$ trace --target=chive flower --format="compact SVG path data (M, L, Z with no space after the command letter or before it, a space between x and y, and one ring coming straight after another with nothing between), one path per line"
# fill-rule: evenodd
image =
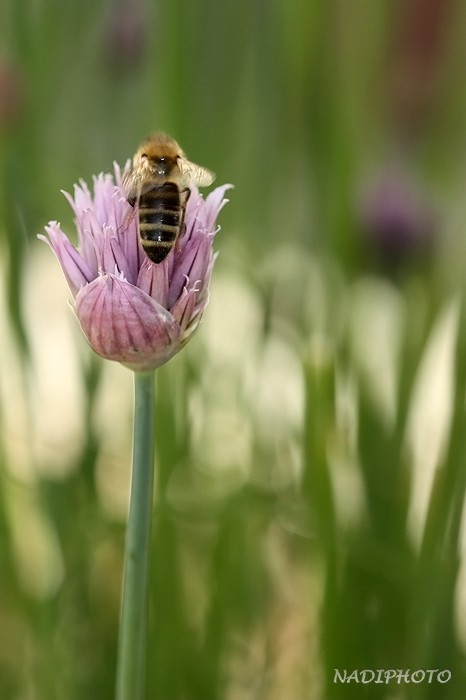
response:
M367 189L361 202L359 218L364 236L381 261L390 268L395 268L406 261L427 258L434 248L437 217L433 202L421 188L420 184L413 182L401 168L394 168L382 173Z
M93 350L104 358L117 361L136 372L148 372L165 363L183 347L198 327L208 301L210 278L214 261L213 240L218 229L216 224L217 216L227 200L224 195L231 185L219 186L204 199L193 186L185 214L186 229L164 261L159 264L152 263L142 249L138 235L138 218L127 201L122 186L122 172L115 163L115 175L101 174L94 178L93 195L84 181L74 187L74 197L64 192L74 212L78 238L78 248L74 247L58 222L52 221L44 228L48 236L40 235L56 255L73 296L73 307L85 336Z

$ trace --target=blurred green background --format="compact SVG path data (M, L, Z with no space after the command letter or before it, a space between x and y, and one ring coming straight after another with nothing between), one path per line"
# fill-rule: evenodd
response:
M330 700L342 698L463 698L466 681L466 583L464 505L466 478L466 318L465 314L466 6L453 0L373 0L369 2L283 0L236 2L3 0L0 10L0 351L0 700L103 700L113 698L119 602L131 447L132 373L92 356L67 305L69 293L51 252L35 238L50 219L58 219L73 237L73 215L60 191L126 160L151 130L164 129L178 140L191 159L217 172L217 183L232 182L231 203L222 211L210 305L200 332L186 350L157 373L156 439L157 467L147 698L177 700ZM448 683L335 683L335 669L450 670Z

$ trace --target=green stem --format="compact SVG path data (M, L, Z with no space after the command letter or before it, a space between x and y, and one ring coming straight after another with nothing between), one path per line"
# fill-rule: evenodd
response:
M129 512L126 539L124 574L119 641L116 687L116 700L142 700L144 695L147 643L147 632L149 585L148 586L154 474L153 463L153 418L154 396L154 374L150 373L134 373L135 401L133 442L133 460Z

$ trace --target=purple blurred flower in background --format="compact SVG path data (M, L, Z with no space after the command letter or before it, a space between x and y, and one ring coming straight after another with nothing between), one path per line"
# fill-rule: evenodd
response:
M143 0L118 0L109 5L106 17L102 27L104 34L102 43L106 57L111 67L117 70L127 69L134 70L141 66L147 47L151 24L149 19L147 3Z
M197 329L208 301L209 284L214 258L212 247L218 213L227 201L224 196L231 184L216 188L205 199L193 188L185 211L186 231L163 262L157 265L151 262L143 251L138 238L138 216L127 217L132 210L121 190L121 170L115 165L115 180L110 174L95 176L93 196L83 181L75 187L74 198L65 194L75 213L79 248L74 247L57 222L53 221L44 228L49 236L38 236L49 244L58 259L74 298L74 309L87 340L96 353L107 359L118 361L135 371L150 371L164 363L180 350Z
M367 185L361 199L358 218L363 232L370 246L382 261L389 266L397 265L408 259L425 257L431 253L434 247L437 215L432 201L417 183L413 182L402 169L392 168L382 173Z

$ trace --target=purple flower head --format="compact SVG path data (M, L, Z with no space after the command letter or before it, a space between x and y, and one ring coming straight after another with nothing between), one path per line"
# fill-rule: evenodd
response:
M384 172L368 186L361 201L359 220L368 242L385 263L395 266L406 260L413 258L420 258L430 252L434 243L436 216L433 203L417 183L408 178L407 174L400 169L392 169Z
M74 196L64 193L75 213L79 247L74 247L57 222L52 221L45 228L47 236L38 236L50 245L60 264L74 299L74 309L87 340L96 353L107 359L116 360L135 371L149 371L162 365L181 349L198 327L208 300L210 278L215 256L212 247L218 213L227 201L224 196L231 185L219 186L204 199L194 186L187 204L185 217L186 231L163 262L155 265L145 254L139 242L137 216L131 216L132 209L126 200L122 187L122 172L115 164L115 178L109 174L95 176L93 196L84 181L75 186Z

